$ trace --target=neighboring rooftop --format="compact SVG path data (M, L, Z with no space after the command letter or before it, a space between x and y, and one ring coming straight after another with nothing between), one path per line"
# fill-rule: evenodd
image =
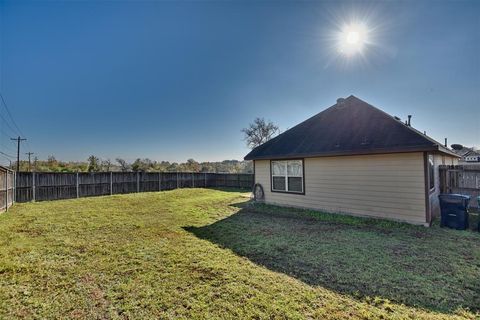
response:
M480 158L480 152L475 150L472 148L466 147L456 144L457 145L452 145L452 151L458 155L460 158L461 156L461 161L465 161L469 162L470 161L474 161L478 162Z
M246 156L245 160L327 156L387 153L423 151L437 151L457 156L453 152L438 142L392 116L352 95L345 99L339 98L336 104L310 118L254 149Z
M464 157L464 156L475 155L480 155L480 152L476 151L472 148L467 147L463 147L460 149L453 149L452 151L458 155Z

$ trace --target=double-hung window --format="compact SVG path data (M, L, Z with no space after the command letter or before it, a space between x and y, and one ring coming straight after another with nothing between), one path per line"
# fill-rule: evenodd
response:
M271 160L271 175L272 191L284 192L299 193L304 193L304 183L303 164L303 160L288 160L276 161Z

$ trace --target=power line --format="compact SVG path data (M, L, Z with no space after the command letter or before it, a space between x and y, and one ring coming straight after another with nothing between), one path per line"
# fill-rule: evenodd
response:
M11 161L10 159L14 159L14 157L15 156L11 155L15 153L15 150L7 144L6 144L4 139L0 139L0 146L1 152L0 150L0 155L2 155L5 157L9 157L9 162L10 161ZM10 136L7 135L8 139L10 139ZM1 130L1 133L3 133L3 130ZM3 138L3 135L2 136Z
M18 133L14 135L23 136L25 136L15 121L12 115L8 106L2 93L0 91L0 99L4 107L11 122L16 129L16 130L11 126L7 120L3 117L1 113L0 114L0 118L4 120L4 122L12 132L16 133ZM27 148L29 152L31 149L29 144L27 140ZM19 151L19 145L17 148L17 154ZM19 158L19 155L16 157ZM11 138L11 140L15 140L13 139ZM22 141L26 141L26 138L25 140ZM18 163L17 166L18 168Z
M17 134L24 135L22 134L21 134L12 127L8 122L1 114L0 112L0 117L9 129L12 131L13 135L19 135Z
M17 135L15 130L2 115L0 112L0 119L3 120L2 122L2 126L0 126L0 134L5 135L9 138L11 138L12 134L13 136ZM9 149L6 145L2 143L2 147L5 149ZM8 128L10 132L6 132L4 129L4 128ZM5 125L4 127L3 125L4 123ZM10 151L14 151L12 150L10 149Z
M8 154L1 151L0 150L0 154L6 157L13 159L16 157L13 156Z
M2 141L0 141L0 148L5 150L9 152L15 153L15 151L10 145L2 143L4 142ZM10 138L9 136L8 138Z
M0 97L6 110L9 117L15 127L17 128L18 132L21 136L25 136L22 131L21 131L13 118L3 96L1 92L0 93Z
M0 153L0 157L2 157L10 162L9 163L10 169L12 166L12 162L11 158L10 158L7 156L3 154L5 153L1 152Z
M15 149L9 147L7 148L4 146L2 146L3 151L9 154L15 154L16 150L15 152Z
M10 153L15 153L10 144L4 141L7 139L9 140L12 136L15 136L15 134L10 134L9 132L11 131L6 132L5 127L6 129L8 124L4 118L0 116L0 117L3 121L0 120L0 149L3 151ZM8 128L12 129L10 126Z
M11 158L10 157L5 155L2 153L0 153L0 156L3 157L3 158L8 160L11 161Z

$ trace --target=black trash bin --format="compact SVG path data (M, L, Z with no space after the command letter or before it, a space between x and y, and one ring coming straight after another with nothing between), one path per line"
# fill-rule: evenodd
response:
M445 227L453 228L459 230L464 230L468 228L468 219L469 221L468 209L470 198L470 196L458 194L440 194L439 197L441 212L441 227Z

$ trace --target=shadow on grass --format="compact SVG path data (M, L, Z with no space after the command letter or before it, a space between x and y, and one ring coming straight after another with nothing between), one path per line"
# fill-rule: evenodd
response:
M408 305L444 312L452 312L459 308L468 308L475 312L480 311L480 236L474 233L423 227L371 219L365 219L262 205L239 205L242 209L236 214L207 226L184 228L199 238L208 240L271 270L292 276L312 286L320 286L358 298L379 297Z
M220 191L229 192L250 193L251 192L251 188L247 188L229 187L208 187L208 189Z

